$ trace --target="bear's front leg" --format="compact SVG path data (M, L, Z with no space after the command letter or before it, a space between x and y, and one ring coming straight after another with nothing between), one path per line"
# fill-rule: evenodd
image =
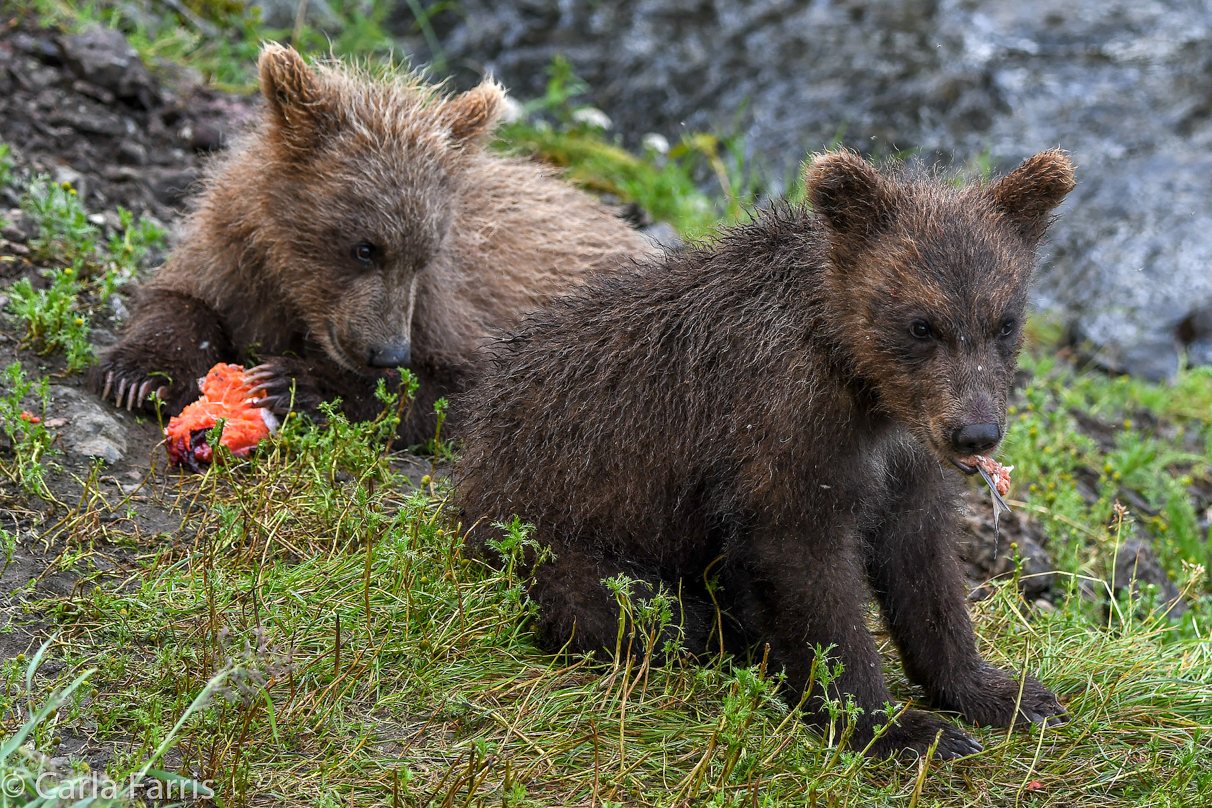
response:
M363 373L350 372L324 356L308 357L274 356L265 358L261 364L250 369L246 377L253 385L254 394L262 397L262 405L280 417L292 410L307 414L316 420L320 419L319 405L323 402L341 400L340 410L350 421L365 421L374 419L383 412L385 405L375 394L379 380L383 380L389 393L400 392L401 376L396 370L385 370ZM432 384L426 374L415 372L419 385L415 400L404 405L408 417L398 430L399 441L406 445L417 444L434 437L436 425L433 413L434 401L446 391ZM443 437L450 437L450 430L445 428Z
M182 293L148 287L140 294L135 313L127 326L122 340L102 356L97 366L90 372L88 383L93 390L115 406L129 410L136 408L155 413L157 397L166 415L174 415L200 394L197 382L216 363L233 359L231 342L216 311L200 299Z
M872 757L890 757L906 753L925 754L938 737L936 756L946 759L975 754L983 749L973 738L946 721L918 710L906 710L872 743L877 728L889 723L884 706L893 703L885 682L876 643L865 627L867 596L862 557L852 532L825 530L819 525L804 525L793 537L782 535L757 536L750 546L751 556L725 580L725 590L741 595L741 618L770 642L772 670L784 669L796 699L801 696L810 679L815 647L830 647L830 664L841 663L841 671L825 693L818 678L805 704L807 721L823 731L831 719L822 701L823 695L843 703L850 697L862 710L848 745L857 752L867 748Z
M245 380L252 385L251 394L259 399L259 404L281 418L291 411L304 413L315 418L319 415L319 404L324 400L338 397L330 384L325 384L315 362L297 357L275 356L264 358L262 363L247 370Z
M953 493L937 461L920 450L907 449L893 459L888 469L889 501L880 520L867 537L869 580L883 606L883 613L909 679L925 689L934 705L957 712L976 725L1001 727L1016 723L1047 721L1051 725L1065 721L1065 711L1053 694L1028 673L1021 688L1018 676L991 665L979 656L966 601L967 590L957 557L956 540L959 533Z

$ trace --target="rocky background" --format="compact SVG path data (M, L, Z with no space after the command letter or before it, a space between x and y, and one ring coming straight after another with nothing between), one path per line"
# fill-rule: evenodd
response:
M522 98L541 96L552 57L563 53L590 86L593 99L632 146L650 131L674 140L684 132L707 130L738 134L777 194L805 155L837 140L877 157L912 150L929 160L964 165L987 159L999 171L1042 149L1057 146L1070 150L1079 166L1079 186L1063 209L1038 286L1038 303L1060 312L1075 343L1096 346L1095 359L1105 367L1158 379L1172 374L1184 354L1192 364L1212 364L1212 3L1202 0L886 0L464 0L429 19L441 51L432 51L417 30L409 4L400 0L393 20L421 61L443 60L464 85L491 71Z

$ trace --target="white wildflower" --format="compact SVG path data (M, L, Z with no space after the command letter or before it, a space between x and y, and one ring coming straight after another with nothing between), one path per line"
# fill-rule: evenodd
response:
M610 118L602 111L594 107L581 107L572 113L571 118L573 122L590 127L604 130L612 128L613 124Z
M670 149L670 143L665 137L658 133L651 132L644 135L642 139L642 146L645 151L652 152L661 155L667 155Z

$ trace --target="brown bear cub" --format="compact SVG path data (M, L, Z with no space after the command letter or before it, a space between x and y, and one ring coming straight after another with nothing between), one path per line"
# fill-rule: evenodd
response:
M553 647L614 651L619 607L602 580L623 573L649 594L662 586L682 604L672 623L692 652L768 643L771 670L785 670L792 703L803 693L818 646L844 665L828 695L852 698L863 711L849 744L867 748L890 700L875 642L864 626L869 591L877 598L907 675L937 705L980 725L1063 720L1064 709L1039 680L998 669L981 658L966 606L966 586L957 561L957 470L972 474L972 455L995 452L1003 434L1036 250L1056 206L1074 185L1072 166L1058 150L1038 154L998 182L961 188L907 168L881 175L857 155L844 151L819 155L805 172L810 207L777 206L703 246L601 277L525 320L519 334L497 347L494 367L466 398L465 451L456 472L457 498L476 549L514 515L535 526L535 539L555 553L533 570L540 634ZM973 738L938 717L910 709L871 745L870 754L924 753L940 733L939 756L963 756L982 748ZM817 692L805 703L811 721L828 721ZM725 614L719 636L714 600ZM718 590L707 592L706 575L717 578Z
M119 406L153 408L157 391L170 415L200 395L196 382L216 361L244 361L254 352L263 364L255 371L270 408L283 413L291 405L311 409L321 401L339 396L351 418L373 417L383 406L373 395L377 381L404 365L420 377L421 396L400 436L412 443L432 436L432 401L464 386L480 345L495 329L516 325L522 316L596 272L649 251L649 242L599 203L532 162L486 153L482 148L504 109L504 92L491 79L461 95L445 98L413 76L376 79L338 64L309 68L295 51L271 43L262 52L258 68L266 107L260 125L211 167L198 203L170 260L142 290L123 340L103 357L91 380L96 389Z

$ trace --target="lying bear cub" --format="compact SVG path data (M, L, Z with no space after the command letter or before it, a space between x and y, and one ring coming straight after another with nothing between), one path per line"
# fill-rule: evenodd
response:
M347 417L370 419L383 409L374 392L379 379L398 384L393 368L407 367L420 379L419 399L400 432L405 443L434 437L433 400L461 389L476 372L479 346L497 329L516 326L521 316L596 273L651 250L650 242L601 204L539 164L485 150L506 103L503 89L490 79L470 91L448 98L412 74L376 76L333 62L310 67L292 50L271 43L263 48L258 68L265 107L260 124L211 164L199 199L167 264L141 290L122 341L103 356L91 379L94 389L120 407L154 410L159 402L173 415L199 396L197 381L217 362L244 362L255 354L263 364L251 375L266 407L281 415L290 409L314 410L321 401L340 397Z
M962 187L907 167L881 174L852 152L821 154L805 171L809 206L779 205L707 245L604 276L524 320L519 334L495 347L495 367L466 399L465 451L456 473L457 498L477 550L514 514L535 526L535 538L555 555L533 569L540 633L552 647L614 651L619 606L601 581L625 573L648 595L662 587L681 599L672 627L692 652L768 643L771 670L785 670L792 703L804 694L817 646L844 665L828 695L853 699L863 712L848 744L877 756L925 752L941 733L937 754L945 758L977 753L981 745L952 724L921 711L907 710L873 743L890 699L875 642L864 626L869 592L877 598L907 675L935 705L981 725L1064 720L1064 709L1040 681L994 667L979 656L956 552L958 474L975 472L973 457L994 452L1002 439L1037 247L1058 204L1074 186L1072 167L1063 152L1042 152L993 184ZM828 722L818 684L805 703L808 719L820 727ZM723 638L703 577L718 576Z

